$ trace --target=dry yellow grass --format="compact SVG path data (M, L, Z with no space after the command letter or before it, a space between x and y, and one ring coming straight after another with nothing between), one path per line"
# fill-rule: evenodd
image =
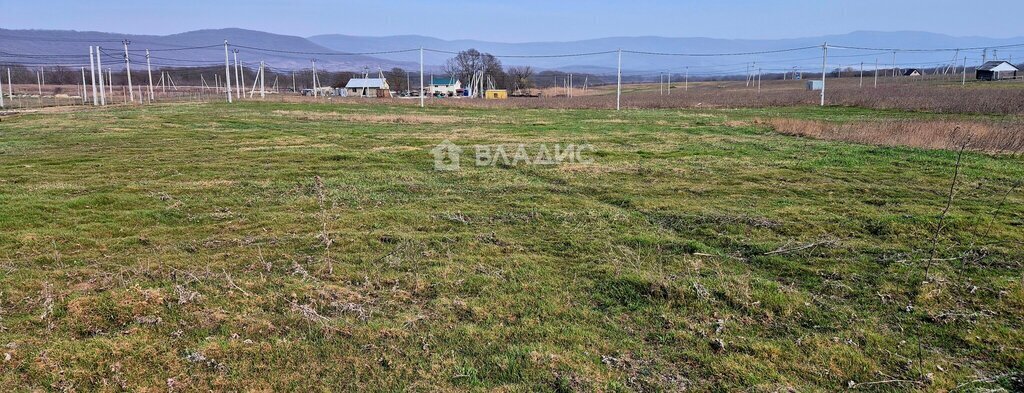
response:
M845 141L876 145L918 147L932 149L955 149L965 144L972 150L1000 153L1018 153L1024 151L1024 127L1017 123L972 122L941 120L927 121L917 120L869 121L842 123L786 118L773 118L766 122L779 133L822 139Z

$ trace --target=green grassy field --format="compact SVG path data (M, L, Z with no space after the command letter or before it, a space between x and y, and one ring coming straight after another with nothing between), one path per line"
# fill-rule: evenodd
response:
M754 120L765 115L825 119L932 116L856 109L574 111L426 108L392 106L243 103L239 104L168 105L8 117L0 127L0 386L22 390L396 390L621 391L736 390L869 391L1023 388L1010 374L1024 369L1024 194L1024 158L965 153L954 200L938 236L934 236L953 175L957 152L874 147L777 135ZM466 147L476 144L592 144L592 164L475 166L464 156L461 171L436 172L430 150L444 139ZM936 260L927 278L923 269L933 255Z

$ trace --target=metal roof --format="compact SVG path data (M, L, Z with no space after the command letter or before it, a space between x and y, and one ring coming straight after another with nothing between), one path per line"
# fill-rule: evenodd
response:
M1010 66L1014 70L1019 70L1017 67L1010 63L1005 61L988 61L978 68L978 70L985 71L991 71L1000 66L1004 64Z
M349 80L345 88L367 88L386 89L387 85L385 80L380 78L353 78Z
M456 84L457 81L453 78L448 78L432 77L431 80L430 84L433 85L452 85Z

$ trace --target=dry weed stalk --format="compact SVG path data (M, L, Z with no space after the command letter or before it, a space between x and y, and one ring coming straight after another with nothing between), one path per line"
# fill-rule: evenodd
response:
M258 258L259 262L263 265L265 270L269 273L272 270L273 266L272 262L267 261L264 257L261 246L257 243Z
M956 186L960 177L963 154L970 143L970 138L962 143L958 152L951 181L946 200L945 205L939 216L932 236L929 255L924 270L924 277L920 284L915 286L916 289L911 301L917 297L924 288L923 287L929 280L930 271L937 259L939 238L945 228L946 218L954 202ZM917 338L917 356L919 372L922 377L926 376L923 361L923 342L927 338L923 336ZM907 309L911 309L910 304ZM959 131L959 128L953 131Z
M42 298L42 303L43 311L40 317L41 320L47 322L48 328L52 329L53 325L52 321L50 319L53 313L53 308L54 298L52 285L45 281L41 290L40 295Z
M243 295L247 297L251 295L251 294L240 287L234 282L231 276L226 270L222 270L222 271L225 276L226 280L231 287L240 291Z
M317 198L320 211L319 216L321 227L320 233L317 236L324 248L323 262L327 265L328 275L333 274L333 262L330 255L330 249L333 243L328 226L329 218L326 203L326 190L321 176L315 176L315 190L317 194Z
M306 321L320 325L323 330L331 332L339 332L338 328L332 326L332 319L322 315L310 304L299 304L293 301L291 305L292 311L297 313Z
M829 238L796 246L792 246L788 243L772 251L764 253L763 255L769 255L786 254L798 251L815 248L819 246L832 246L836 245L840 242L839 239Z

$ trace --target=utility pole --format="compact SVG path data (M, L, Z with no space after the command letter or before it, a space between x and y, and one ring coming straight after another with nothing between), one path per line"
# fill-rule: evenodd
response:
M987 48L985 49L983 49L983 57L982 63L983 65L986 61L987 63Z
M226 40L224 41L225 55L225 71L226 77L225 81L227 88L227 98L229 103L233 103L232 96L230 78L230 61L229 56L228 41Z
M859 87L862 88L863 86L864 68L864 64L865 63L861 62L860 67L860 76Z
M758 93L762 92L761 91L761 80L762 70L759 66L758 70L757 81L757 85Z
M951 67L952 65L952 73L955 74L956 70L956 61L958 60L960 51L961 50L957 49L953 58L950 64ZM949 68L948 66L947 69Z
M92 97L93 105L95 106L99 105L97 94L96 75L96 71L95 62L93 54L93 46L89 46L90 68L91 79L92 89Z
M235 81L236 95L240 100L243 98L242 89L242 84L240 74L240 69L238 61L238 54L239 50L234 48L233 53L234 59L235 77Z
M667 78L668 78L667 91L667 95L671 95L672 81L672 74L673 73L669 72Z
M823 51L822 79L821 93L820 98L820 106L825 107L825 92L827 60L827 42L822 45Z
M238 63L240 76L239 77L239 84L242 89L242 92L243 93L239 94L240 99L244 97L244 89L245 85L244 74L245 69L244 68L244 64L240 63ZM252 88L255 88L255 84L254 87Z
M684 91L688 91L688 66L686 67L685 76L684 87Z
M149 94L151 103L154 98L153 85L152 72L150 58L150 53L148 49L146 49L147 70L148 74Z
M425 97L424 96L424 52L422 46L420 49L420 68L419 72L420 86L419 95L420 101L420 105L421 109L425 105L424 101Z
M876 58L874 74L874 88L877 88L878 82L879 67L878 64L878 58Z
M41 68L36 72L37 78L37 83L38 93L40 100L42 97L42 78L41 74L42 74Z
M659 93L660 95L664 95L664 73L660 71L659 76Z
M896 55L896 51L893 51L893 62L892 77L895 78L897 74Z
M966 73L967 67L967 58L965 55L963 62L963 67L962 82L962 86L966 86L966 79L967 71Z
M9 95L13 101L13 87L10 68L7 68L8 85L8 89ZM0 94L2 94L2 91L0 91Z
M316 97L318 96L317 78L316 65L316 59L312 59L312 76L313 92L313 96Z
M131 102L134 102L134 93L132 85L130 65L130 61L128 49L128 45L130 44L130 40L123 40L124 50L125 55L126 73L128 85L128 90L130 97Z
M259 62L259 98L266 98L266 76L263 75L263 70L266 70L266 63L261 60Z
M621 82L622 78L621 73L621 68L622 50L618 48L618 57L617 76L617 80L616 103L616 109L617 111L621 109Z
M104 89L104 79L102 69L102 64L101 60L102 56L101 51L101 47L96 46L96 63L99 80L100 104L101 106L105 106L106 104L105 100L106 96Z
M113 87L112 68L108 68L108 82L107 86L108 88L108 92L112 100L114 99Z
M3 85L2 78L0 78L0 108L5 108L4 104ZM83 79L84 77L84 70L83 72Z
M82 83L82 102L84 106L87 102L88 96L86 89L87 85L84 67L81 67ZM3 105L2 92L0 92L0 107L4 106Z

